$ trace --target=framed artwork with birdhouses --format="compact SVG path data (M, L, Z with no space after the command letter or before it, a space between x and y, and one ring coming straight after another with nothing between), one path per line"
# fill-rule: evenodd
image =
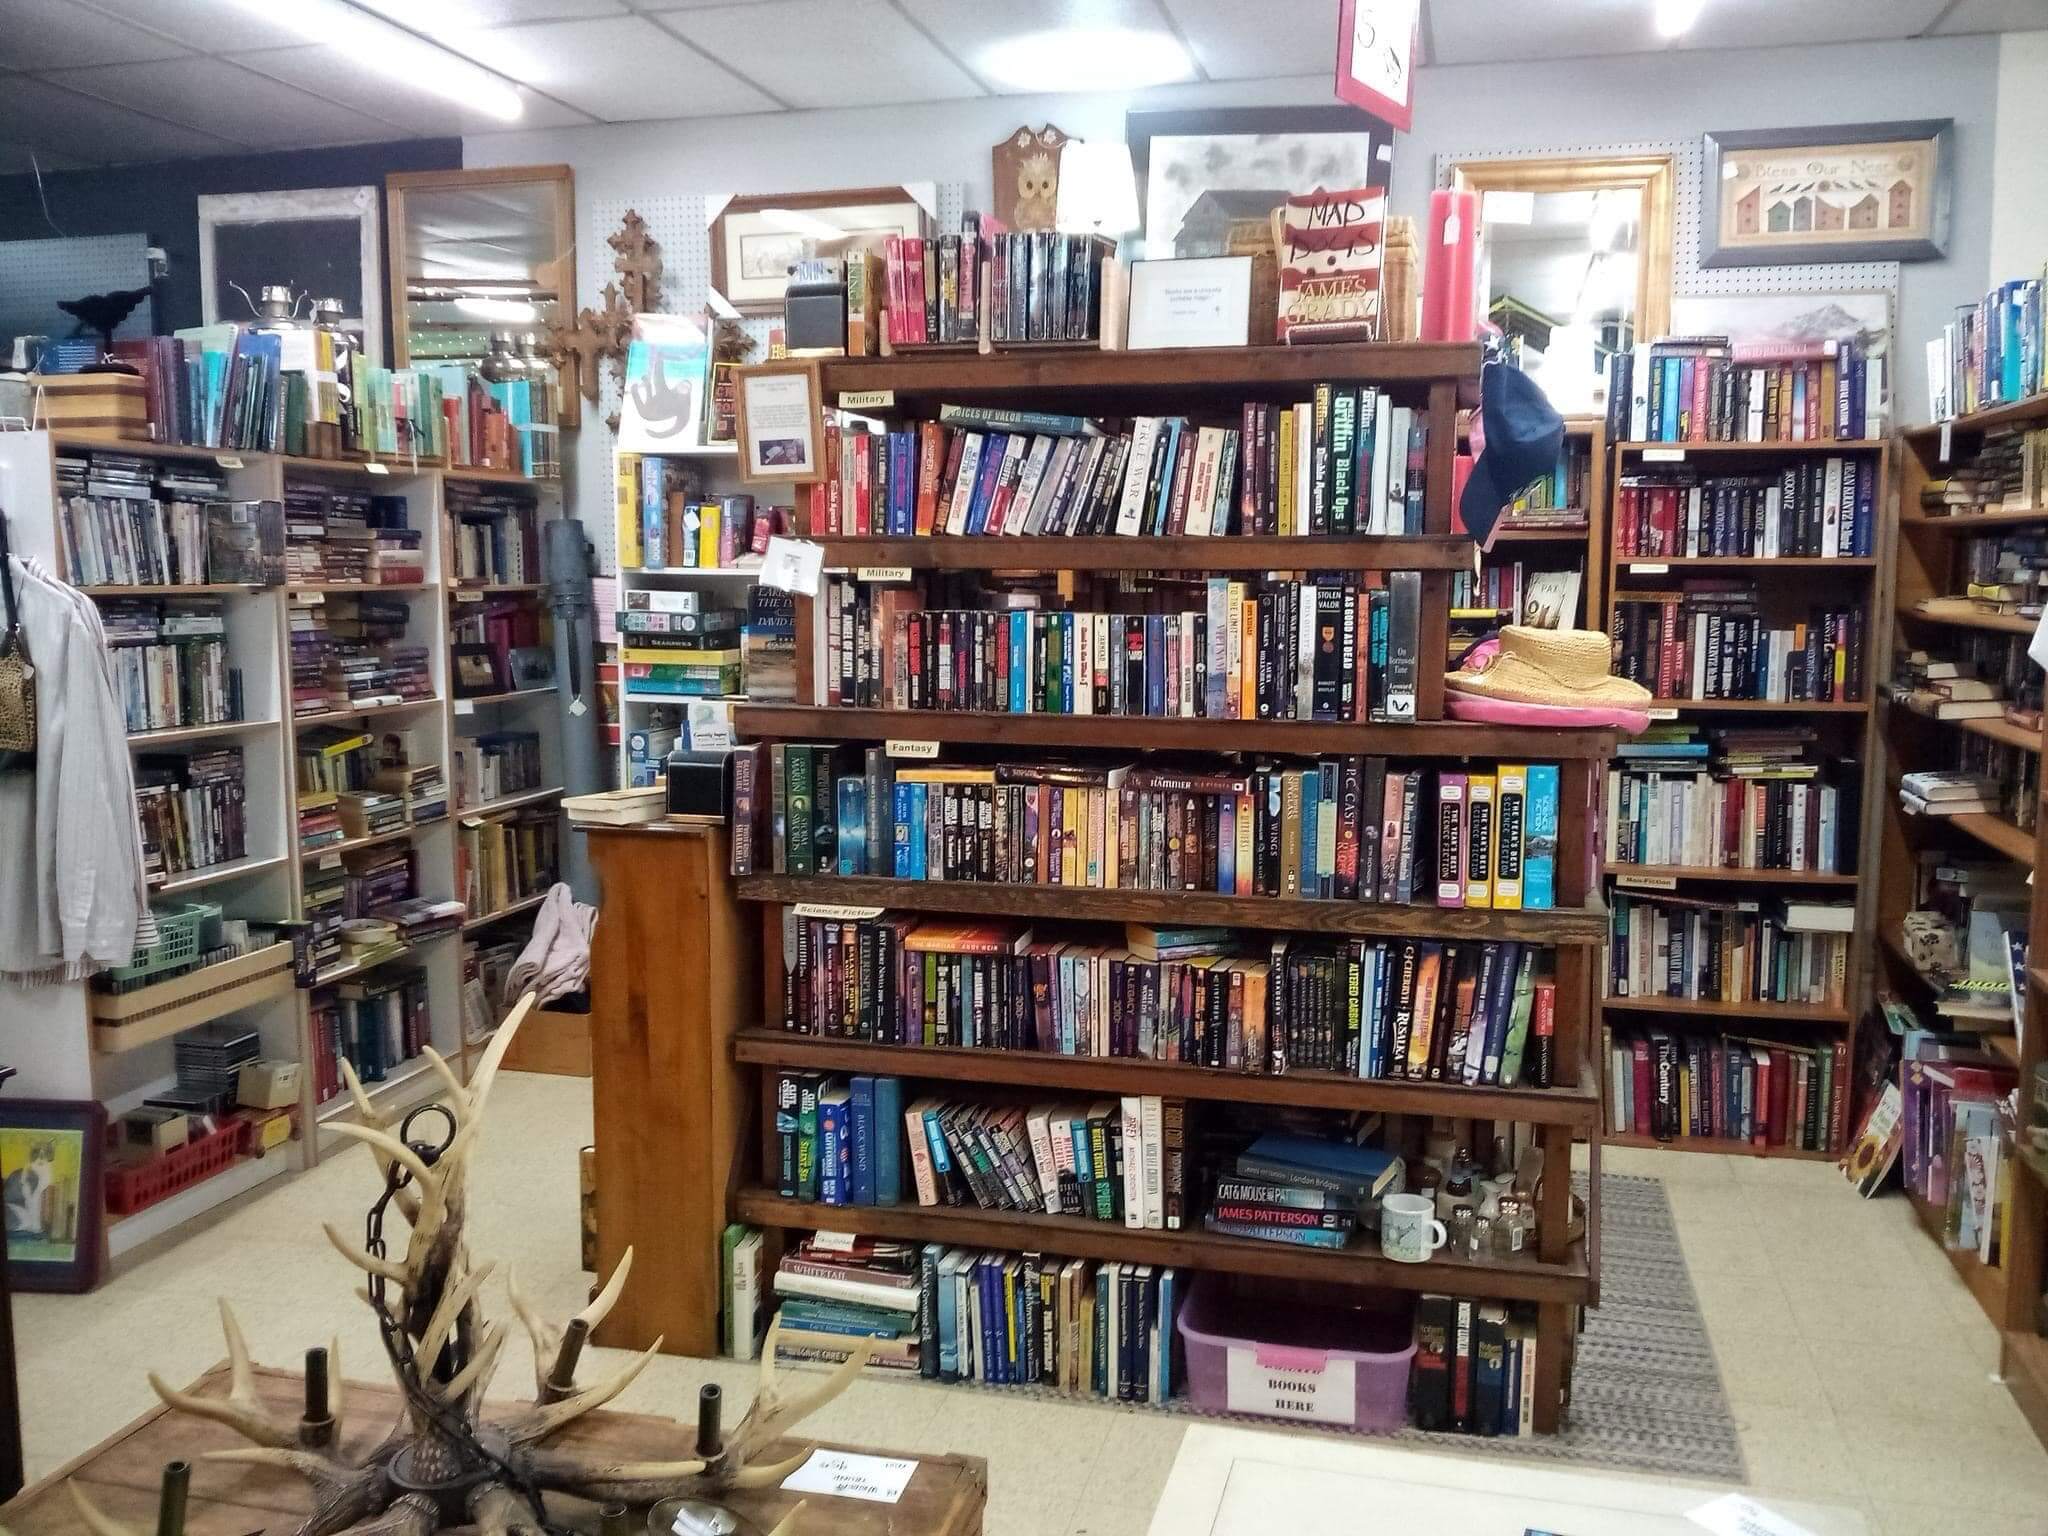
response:
M1024 124L991 149L993 216L1002 228L1013 231L1048 230L1055 228L1061 158L1069 136L1054 124L1034 129Z

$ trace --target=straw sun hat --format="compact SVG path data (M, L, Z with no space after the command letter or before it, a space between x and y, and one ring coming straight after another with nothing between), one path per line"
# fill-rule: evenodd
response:
M1610 674L1611 647L1608 637L1600 631L1548 629L1511 625L1501 629L1497 648L1480 647L1461 670L1446 675L1446 686L1453 706L1470 699L1484 705L1534 706L1539 710L1597 714L1600 720L1568 720L1552 715L1558 723L1601 723L1642 729L1652 694L1640 685ZM1494 709L1472 709L1471 716L1494 718Z

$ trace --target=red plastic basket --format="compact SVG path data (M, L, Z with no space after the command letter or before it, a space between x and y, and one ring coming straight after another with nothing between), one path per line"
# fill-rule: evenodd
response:
M111 1215L129 1215L161 1201L221 1171L235 1161L242 1128L241 1121L231 1120L220 1128L141 1164L109 1167L105 1175L105 1205Z

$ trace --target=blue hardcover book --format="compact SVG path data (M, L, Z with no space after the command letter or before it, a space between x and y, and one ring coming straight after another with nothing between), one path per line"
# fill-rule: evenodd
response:
M1256 1138L1239 1159L1284 1163L1334 1174L1356 1182L1375 1183L1403 1161L1398 1155L1374 1148L1291 1132L1267 1132Z
M1491 1085L1499 1082L1507 1031L1520 955L1520 946L1514 942L1502 945L1490 978L1481 1016L1486 1028L1477 1082ZM1475 1080L1468 1070L1464 1080L1469 1083ZM1473 1059L1468 1046L1468 1063Z
M866 831L866 787L864 778L858 775L844 775L838 779L836 790L837 822L837 873L842 876L860 876L867 873Z
M911 842L912 864L911 878L921 880L928 878L928 842L929 786L921 783L912 786Z
M1550 909L1555 907L1555 880L1559 818L1560 780L1557 764L1530 764L1528 770L1524 833L1523 902L1525 909Z
M912 825L914 806L913 785L898 782L892 787L893 825L892 873L895 878L904 879L913 878Z
M641 569L664 570L666 562L666 501L667 461L657 456L643 456L640 461Z
M993 432L985 439L968 514L966 530L969 534L984 534L1001 462L1007 447L1007 436Z
M875 1158L876 1123L875 1079L868 1075L854 1075L850 1084L848 1109L849 1119L850 1177L849 1204L870 1207L876 1203Z
M951 1172L951 1163L946 1142L936 1109L927 1109L923 1116L923 1126L936 1180L943 1183Z
M1165 635L1165 619L1163 615L1152 614L1145 617L1144 662L1146 693L1144 714L1161 717L1165 711L1165 687L1166 669L1171 663L1166 654Z
M890 477L890 524L892 532L902 536L913 534L916 485L915 435L910 430L890 433L892 461Z
M1002 1382L1002 1353L997 1343L997 1324L1000 1311L1000 1302L994 1282L997 1262L991 1255L977 1262L974 1275L979 1302L980 1328L980 1380L995 1385Z
M956 1381L960 1376L960 1333L958 1307L958 1289L954 1281L958 1265L958 1257L955 1253L944 1256L939 1267L935 1300L938 1363L937 1374L941 1380Z
M1030 711L1029 668L1031 623L1032 615L1028 610L1012 610L1008 620L1010 635L1008 686L1008 710L1014 713L1026 713Z
M819 1200L828 1205L843 1205L848 1203L847 1113L848 1091L844 1085L835 1085L821 1090L818 1096L818 1148Z
M873 1081L873 1203L884 1206L897 1205L902 1199L902 1163L903 1141L899 1128L903 1125L902 1080L892 1076L878 1076Z
M1349 1232L1226 1221L1212 1215L1204 1218L1206 1229L1219 1234L1307 1246L1341 1249L1347 1245Z

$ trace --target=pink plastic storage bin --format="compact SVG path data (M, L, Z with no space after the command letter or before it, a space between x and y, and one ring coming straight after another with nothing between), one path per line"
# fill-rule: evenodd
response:
M1276 1418L1329 1424L1341 1421L1307 1412L1292 1413L1231 1402L1229 1387L1230 1352L1244 1350L1255 1365L1299 1373L1322 1371L1333 1361L1353 1362L1356 1410L1350 1426L1361 1431L1392 1431L1408 1424L1408 1379L1414 1354L1412 1305L1313 1306L1236 1295L1215 1275L1197 1275L1177 1319L1185 1349L1189 1398L1199 1410L1215 1412L1253 1412Z

